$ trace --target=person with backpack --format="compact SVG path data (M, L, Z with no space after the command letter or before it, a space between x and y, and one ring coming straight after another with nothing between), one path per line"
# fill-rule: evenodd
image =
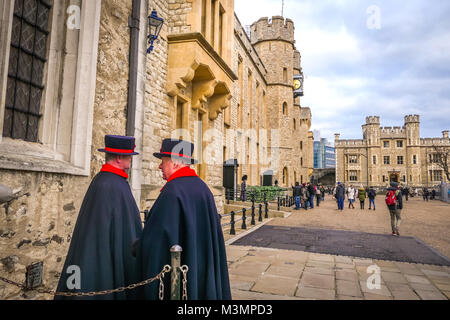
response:
M303 206L306 211L308 209L308 205L309 193L308 191L305 183L303 183L301 189L301 202L302 208Z
M401 191L398 188L398 184L395 182L391 182L390 185L391 187L387 189L387 192L385 200L389 210L391 218L392 235L396 236L400 236L399 232L399 228L401 221L401 211L403 207Z
M364 209L364 205L366 196L366 191L362 185L361 186L358 190L358 197L360 201L360 209L362 210Z
M317 186L315 186L316 190L316 199L317 207L319 207L319 205L321 198L321 192L319 187Z
M369 210L371 210L371 207L373 203L373 210L375 210L375 201L376 193L374 189L372 188L374 187L370 187L368 192L369 204Z

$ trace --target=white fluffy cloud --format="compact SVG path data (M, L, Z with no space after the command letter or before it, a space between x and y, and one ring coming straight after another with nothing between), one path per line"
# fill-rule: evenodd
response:
M335 131L341 133L342 138L362 138L361 127L367 115L377 115L381 117L381 125L403 125L403 115L416 113L421 115L421 136L426 137L440 136L442 130L450 129L450 37L450 2L445 0L429 2L417 0L410 0L407 6L399 2L387 0L370 1L302 0L285 0L284 16L294 20L296 45L302 56L302 65L305 76L305 95L301 101L302 105L310 107L312 112L312 129L320 130L321 136L333 140ZM275 0L235 0L235 12L243 25L249 25L262 17L269 17L281 14L281 1ZM374 4L379 8L381 29L369 29L366 24L369 17L367 8Z

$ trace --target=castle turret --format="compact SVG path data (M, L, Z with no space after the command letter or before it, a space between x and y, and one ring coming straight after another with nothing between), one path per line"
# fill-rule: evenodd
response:
M293 80L294 74L299 74L298 70L301 70L300 61L300 53L296 57L294 43L294 25L292 20L284 18L280 16L275 16L270 20L266 17L260 19L251 25L250 40L257 53L267 70L267 94L268 112L271 116L272 121L269 122L269 129L278 129L281 138L280 142L279 163L280 168L286 167L290 167L295 155L307 151L304 149L300 151L300 145L304 143L309 146L309 135L303 131L309 129L310 121L307 129L301 113L300 99L297 99L297 107L294 107ZM299 161L296 169L294 169L306 178L309 174L307 169L308 165L306 161ZM299 147L294 149L291 148L293 141L292 137L298 137L295 144ZM297 129L293 129L300 118L300 135Z
M260 19L251 25L251 42L264 64L268 71L268 75L267 79L268 83L281 84L292 86L292 81L295 68L301 69L299 61L294 62L294 25L292 20L284 18L280 16L275 16L270 20L266 17Z
M283 40L294 44L294 25L291 19L285 19L281 16L273 16L271 20L266 17L261 18L256 22L251 25L251 41L253 45L257 43L262 41L275 40Z
M378 116L369 116L367 117L366 118L366 124L362 126L363 130L363 138L365 139L368 146L374 146L379 144L380 142L380 117Z
M405 121L405 131L406 129L407 146L419 146L420 144L420 120L419 115L408 115L404 117Z

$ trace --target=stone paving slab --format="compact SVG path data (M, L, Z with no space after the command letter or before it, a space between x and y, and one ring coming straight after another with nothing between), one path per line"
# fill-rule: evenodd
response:
M338 280L340 279L336 280L337 292L338 295L350 296L355 297L361 297L363 296L359 285L357 281Z
M449 299L450 293L450 269L445 266L406 263L346 256L321 255L302 251L283 250L268 248L229 245L226 248L233 299L252 300L344 300L362 299L367 300L434 300ZM367 280L374 273L368 273L368 267L374 265L379 266L381 289L368 289Z
M312 287L326 289L334 289L335 287L335 280L334 276L324 275L307 272L303 272L300 284L307 287Z
M295 291L297 286L297 281L295 281L291 278L272 275L268 274L264 274L264 275L260 277L250 291L255 291L257 292L273 294L277 295L294 296Z
M311 287L299 286L298 291L297 289L296 296L299 297L314 300L318 299L323 300L333 300L336 298L335 295L335 291L331 289L315 288Z

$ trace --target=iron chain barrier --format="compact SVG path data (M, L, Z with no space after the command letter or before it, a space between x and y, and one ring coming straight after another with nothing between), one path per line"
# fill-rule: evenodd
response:
M132 284L125 287L121 287L114 289L97 291L87 292L59 292L50 290L35 288L29 288L25 285L0 276L0 280L6 283L17 287L24 291L34 290L42 294L49 294L55 296L78 297L85 296L94 297L92 296L104 295L121 292L134 289L148 284L159 279L159 291L158 295L160 300L164 300L164 284L163 280L166 273L172 271L172 279L174 279L174 274L176 274L175 278L175 282L172 282L171 293L171 300L180 300L180 280L179 273L182 273L183 277L182 282L182 300L188 300L187 291L187 273L189 269L187 265L180 266L181 254L182 250L180 246L176 245L171 248L171 262L172 266L166 264L163 268L156 276L138 283ZM175 287L179 290L174 290Z

